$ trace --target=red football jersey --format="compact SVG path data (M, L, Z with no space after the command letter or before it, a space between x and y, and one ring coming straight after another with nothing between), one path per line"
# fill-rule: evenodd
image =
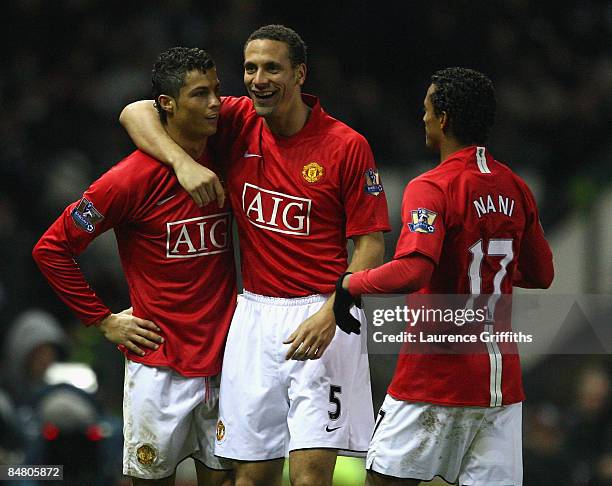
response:
M122 265L129 288L134 315L157 323L166 341L156 350L142 348L146 353L144 357L133 354L123 346L119 347L131 360L154 366L167 366L186 376L205 376L220 373L223 348L236 301L235 271L231 241L231 213L228 206L219 210L215 204L200 209L181 187L171 169L140 151L135 151L95 181L83 195L82 199L70 205L39 240L33 253L41 270L59 296L85 324L91 324L111 313L89 286L74 259L100 234L112 228L115 232Z
M406 188L402 204L403 225L395 255L395 259L417 252L427 256L437 264L429 285L420 293L437 294L511 294L516 269L538 264L538 260L551 261L552 256L543 234L534 197L525 182L504 165L494 160L484 147L471 146L453 154L434 169L414 179ZM404 352L399 356L395 374L388 392L397 399L458 406L500 406L524 400L519 357L514 346L481 344L483 352L476 354L423 354Z
M229 193L239 232L243 281L245 290L262 295L287 298L332 292L337 278L347 267L346 238L389 229L387 204L372 152L365 138L344 124L325 113L315 97L303 94L303 100L313 109L306 124L297 134L290 137L274 136L261 117L257 115L249 98L223 98L220 119L220 132L215 142L221 154L231 150L231 163L226 174Z

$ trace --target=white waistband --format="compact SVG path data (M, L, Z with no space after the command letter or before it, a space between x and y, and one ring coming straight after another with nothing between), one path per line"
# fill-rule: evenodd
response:
M316 294L302 297L286 298L265 296L257 294L244 290L242 294L242 297L248 300L269 305L282 306L300 306L315 303L324 302L329 298L329 294Z

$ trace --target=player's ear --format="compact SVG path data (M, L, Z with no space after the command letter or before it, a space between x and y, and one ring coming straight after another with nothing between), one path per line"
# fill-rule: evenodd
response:
M439 118L440 120L440 129L444 132L448 125L449 119L447 113L448 112L443 111L442 112Z
M161 94L158 98L158 104L162 110L166 112L168 114L174 114L175 108L175 102L173 98L167 95L166 95Z
M307 68L306 69L306 64L302 63L296 67L295 72L295 76L296 82L299 86L303 85L305 81Z

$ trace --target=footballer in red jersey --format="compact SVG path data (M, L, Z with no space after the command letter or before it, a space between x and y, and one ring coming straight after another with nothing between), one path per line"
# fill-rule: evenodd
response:
M494 121L495 97L492 81L480 73L464 68L451 68L437 72L433 77L424 102L424 118L427 146L439 152L441 164L411 181L405 191L402 204L402 229L393 261L375 269L349 275L338 282L354 296L367 293L417 292L428 294L511 294L513 286L548 288L553 280L552 253L543 233L533 195L523 180L491 156L484 145ZM497 345L482 344L482 353L434 354L401 352L387 397L381 408L367 457L368 485L400 484L416 485L437 475L452 483L481 486L522 485L521 402L524 398L518 353L505 354ZM337 307L337 320L342 320L342 309Z
M388 229L386 198L370 147L364 137L324 112L316 98L300 92L306 77L306 46L296 32L284 26L268 25L254 31L245 43L244 80L250 98L225 98L221 107L220 129L213 146L222 155L230 154L230 164L225 175L238 226L245 293L241 296L230 329L223 365L219 425L215 454L236 460L236 481L259 485L279 484L285 456L289 455L291 481L295 484L331 485L337 450L364 451L374 426L365 337L337 332L332 310L334 282L347 268L347 238L354 240L355 248L348 268L355 271L381 264L385 246L381 234ZM215 198L214 177L194 164L160 129L149 104L132 105L122 112L121 120L139 147L172 166L196 201L204 203ZM366 325L362 310L354 312Z
M41 270L59 296L85 324L97 326L109 340L119 345L126 357L126 378L124 394L124 474L137 478L138 483L172 476L178 463L190 454L195 458L201 485L221 484L231 464L216 457L211 452L216 429L218 384L223 351L236 299L235 270L231 240L231 213L228 205L199 208L180 185L170 169L141 151L136 151L113 167L92 184L79 201L71 204L46 232L34 248L33 255ZM204 165L216 170L206 137L215 133L220 105L217 74L212 58L200 49L174 48L161 54L153 72L153 91L159 107L159 115L169 135ZM113 314L89 286L75 260L95 238L111 228L115 231L122 266L129 287L132 313Z
M333 292L335 279L346 269L347 255L346 239L359 235L388 230L386 202L371 149L365 138L343 123L326 114L316 97L303 94L302 101L310 110L308 121L298 133L288 137L276 137L261 116L257 115L249 98L224 98L220 117L222 121L216 144L221 147L231 147L231 163L227 175L228 193L236 213L241 249L241 260L244 289L265 296L289 298ZM227 132L231 133L233 144L225 143Z

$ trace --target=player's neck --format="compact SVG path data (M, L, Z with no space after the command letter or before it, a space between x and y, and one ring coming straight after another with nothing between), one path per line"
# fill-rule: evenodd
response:
M207 141L207 137L201 137L193 139L187 136L175 127L169 124L168 123L165 127L167 133L173 140L179 146L196 161L200 159L206 147Z
M299 132L306 124L309 118L312 109L307 105L300 98L298 103L283 113L273 114L265 118L265 123L273 134L278 136L289 137Z
M461 143L454 139L450 138L444 138L440 143L440 162L445 160L454 153L467 147L468 145Z

